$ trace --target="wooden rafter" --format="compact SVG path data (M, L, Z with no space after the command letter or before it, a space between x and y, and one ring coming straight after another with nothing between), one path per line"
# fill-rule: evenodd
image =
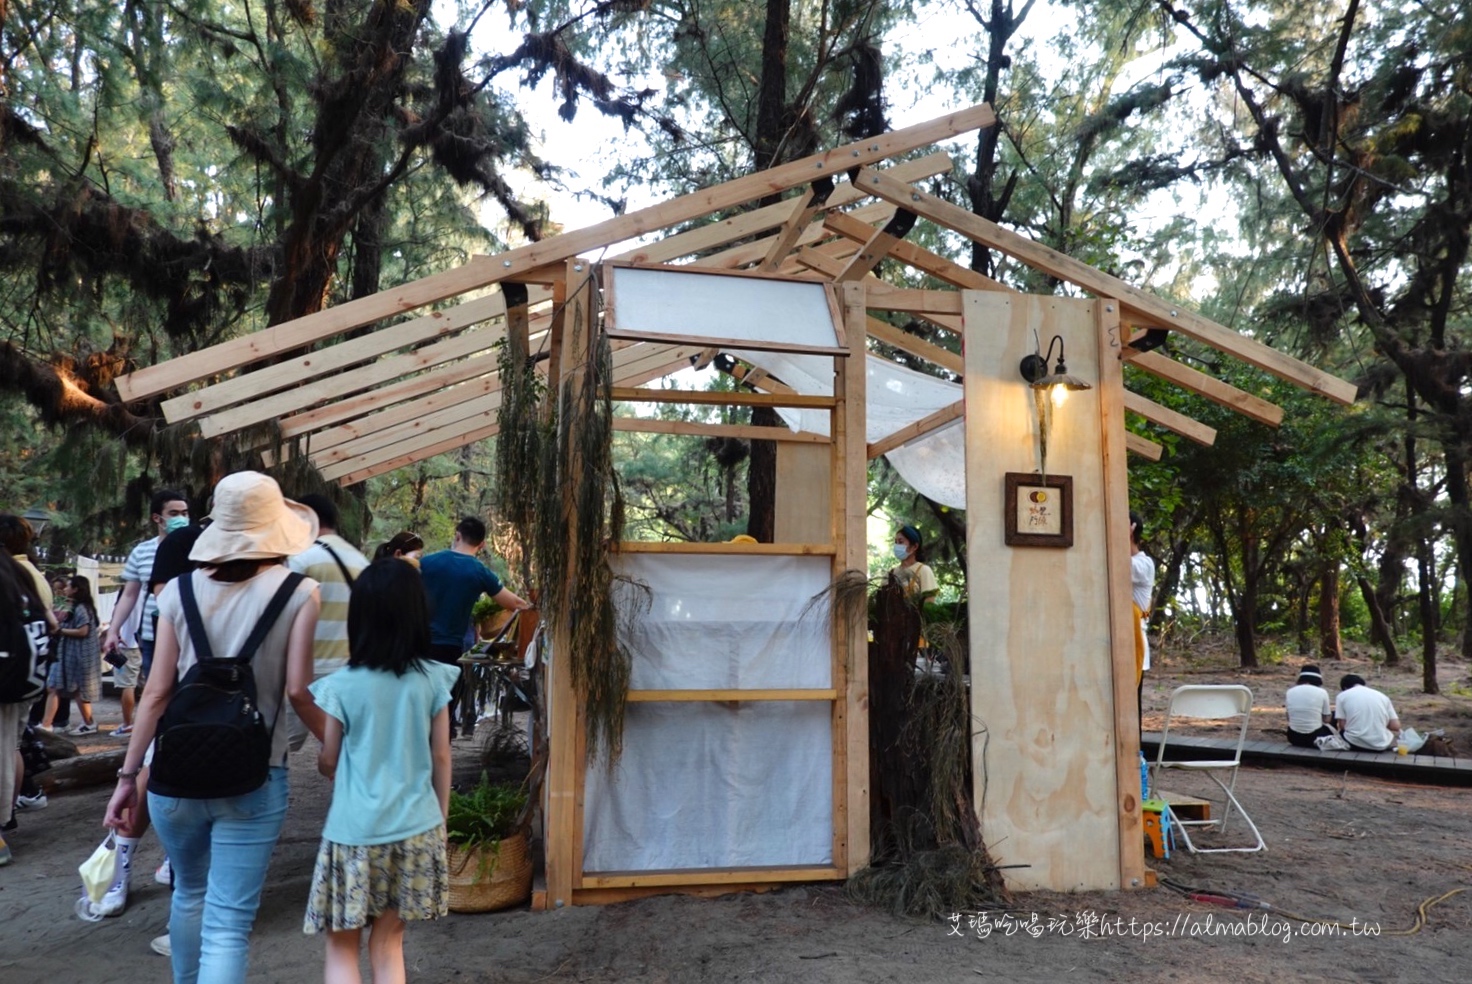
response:
M1163 454L1163 448L1159 444L1132 432L1126 432L1126 451L1142 456L1151 461L1159 461Z
M412 352L380 359L355 371L328 377L245 404L237 405L199 419L199 427L204 436L215 436L274 419L285 414L362 391L445 362L460 359L491 348L504 334L504 326L488 326L468 330L440 341L428 344Z
M771 237L766 254L757 265L757 270L774 271L825 204L834 191L834 180L830 177L815 183L807 197L798 196L791 208L791 212L775 236Z
M863 244L861 249L835 278L835 282L849 282L863 279L903 240L915 221L915 214L901 209Z
M927 122L840 147L692 193L490 257L476 257L463 266L287 322L118 378L118 388L125 400L134 401L167 392L197 380L287 353L352 329L477 288L517 278L517 274L735 206L772 193L873 164L932 143L993 124L996 119L990 107L982 104Z
M829 443L829 436L810 432L794 432L782 427L772 427L726 424L710 424L698 422L637 417L614 417L612 423L614 431L642 433L657 433L709 437L723 437L750 440L768 440L822 444Z
M867 457L871 460L927 435L962 417L965 411L965 400L961 399L936 411L880 440L867 445Z
M1346 405L1354 403L1357 390L1352 384L1218 324L1179 305L1172 304L1067 255L1014 233L952 204L902 182L895 182L880 172L866 167L859 177L858 186L990 248L996 249L1034 268L1074 284L1100 297L1117 298L1123 309L1147 324L1156 324L1178 331L1301 387Z
M786 201L728 217L692 230L667 236L657 241L616 254L612 259L641 263L660 263L672 261L722 247L781 226L791 207ZM900 180L911 182L949 171L954 164L948 154L936 153L916 160L896 164L885 171ZM831 210L853 204L870 196L845 181L839 184L825 206ZM881 211L892 212L893 208L886 203L854 210L855 221L877 221L874 217ZM822 235L820 229L804 232L817 238Z
M1164 427L1191 440L1208 447L1214 445L1216 434L1215 429L1199 422L1188 416L1161 405L1143 396L1126 390L1123 397L1124 409L1137 414L1149 421Z

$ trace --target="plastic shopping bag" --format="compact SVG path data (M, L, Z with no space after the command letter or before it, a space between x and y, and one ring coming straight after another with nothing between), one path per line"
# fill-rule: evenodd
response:
M80 865L78 870L82 880L84 895L78 906L80 914L81 902L100 903L113 882L116 871L117 855L115 831L109 831L106 837L87 860Z

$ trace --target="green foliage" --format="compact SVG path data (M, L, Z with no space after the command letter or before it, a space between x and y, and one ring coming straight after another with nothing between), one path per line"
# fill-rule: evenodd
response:
M446 825L448 841L468 849L479 848L494 852L501 839L519 831L528 797L526 791L517 783L492 783L484 772L480 782L466 793L451 790Z

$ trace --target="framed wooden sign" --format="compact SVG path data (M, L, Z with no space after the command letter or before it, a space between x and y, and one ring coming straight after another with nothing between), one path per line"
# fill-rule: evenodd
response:
M1007 546L1071 547L1073 542L1072 476L1043 475L1023 473L1005 473L1004 539Z

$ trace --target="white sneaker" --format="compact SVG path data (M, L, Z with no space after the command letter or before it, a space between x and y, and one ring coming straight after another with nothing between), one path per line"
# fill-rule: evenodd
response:
M109 889L105 894L102 900L94 905L94 912L98 915L104 917L115 917L121 915L126 908L128 896L128 885L126 881Z
M21 810L37 810L45 808L49 802L47 796L43 793L39 793L33 797L23 795L17 796L16 805L16 809Z
M98 729L96 723L85 723L85 722L69 729L66 733L69 735L78 736L93 734L97 733Z
M171 941L169 933L166 933L150 940L150 948L155 953L167 957L171 957Z
M167 886L172 886L172 874L170 860L166 857L162 863L156 870L154 876L154 880L158 883Z

